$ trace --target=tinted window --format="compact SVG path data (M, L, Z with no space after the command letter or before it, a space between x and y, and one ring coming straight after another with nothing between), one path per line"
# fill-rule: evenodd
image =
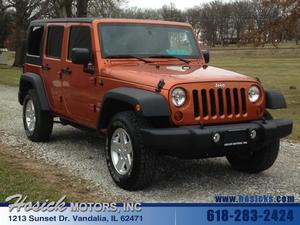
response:
M41 50L41 45L43 34L44 27L42 26L34 26L30 28L29 32L29 36L27 48L27 53L30 55L40 56Z
M64 28L63 26L50 26L48 27L47 44L46 51L46 55L50 57L59 58L61 57L61 51L63 38Z
M68 51L69 51L68 55L68 59L72 58L71 57L71 52L73 48L89 48L87 49L91 50L91 39L90 28L86 26L75 26L71 27L69 42L69 47Z

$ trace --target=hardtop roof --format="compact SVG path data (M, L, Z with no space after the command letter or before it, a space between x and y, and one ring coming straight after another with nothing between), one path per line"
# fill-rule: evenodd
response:
M64 23L81 22L91 22L96 18L91 18L87 17L89 18L62 18L46 19L42 19L34 20L30 23L33 24L37 24L54 23Z
M142 23L151 24L170 25L187 26L191 26L191 25L187 23L170 21L154 20L133 19L117 18L105 18L97 17L99 18L90 17L87 17L83 18L65 18L45 19L34 20L31 22L31 26L34 25L41 25L49 23L91 23L96 20L100 22L107 23Z

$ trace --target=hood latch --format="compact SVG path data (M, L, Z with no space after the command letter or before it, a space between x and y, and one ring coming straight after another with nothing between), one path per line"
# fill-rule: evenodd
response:
M164 79L163 79L159 80L159 81L155 90L157 92L161 92L161 90L164 86L165 84Z

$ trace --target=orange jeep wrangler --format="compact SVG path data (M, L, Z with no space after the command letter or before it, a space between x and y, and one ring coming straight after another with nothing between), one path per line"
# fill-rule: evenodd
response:
M292 133L292 121L284 119L273 119L266 109L275 109L286 108L286 103L282 94L262 87L259 80L233 72L206 65L209 61L209 52L200 50L191 26L185 23L141 20L114 19L74 18L67 19L36 20L31 23L29 29L26 59L19 87L19 102L23 107L23 117L25 132L29 139L36 142L48 141L51 135L54 120L64 125L70 125L80 128L88 128L106 134L107 139L105 152L109 172L118 186L128 190L136 190L144 188L151 183L154 177L159 155L169 155L188 159L225 156L234 169L251 173L255 173L268 169L275 161L279 151L280 139Z

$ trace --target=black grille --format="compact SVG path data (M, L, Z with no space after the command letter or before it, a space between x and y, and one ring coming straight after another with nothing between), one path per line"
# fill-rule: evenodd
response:
M203 117L206 117L208 114L208 104L206 90L202 90L201 92L202 106Z
M195 118L203 117L204 118L210 117L217 118L219 117L226 118L226 116L237 115L241 114L243 115L247 113L247 106L245 88L234 88L230 89L230 88L223 89L219 88L220 89L209 89L193 90L192 94L193 98L194 108L194 114Z
M239 104L238 93L237 88L235 88L233 89L234 103L234 110L235 114L238 114L239 112Z

